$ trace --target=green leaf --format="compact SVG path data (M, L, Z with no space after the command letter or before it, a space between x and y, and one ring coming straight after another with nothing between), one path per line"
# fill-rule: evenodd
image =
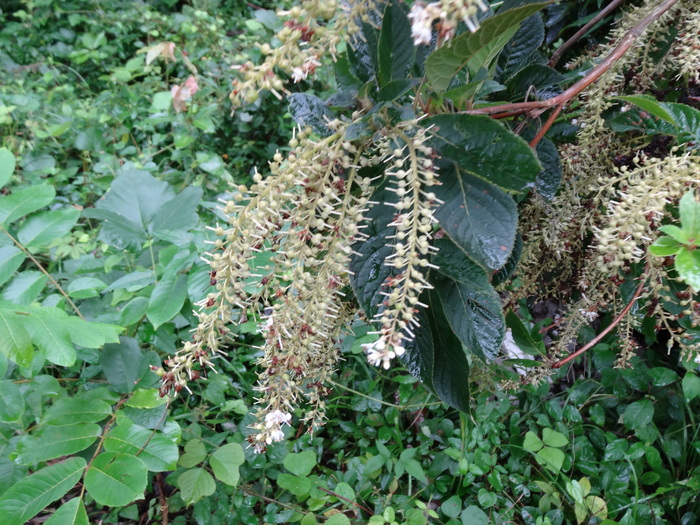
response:
M111 407L107 402L97 399L90 399L68 398L64 397L59 399L49 408L45 412L42 418L42 423L50 425L81 422L88 423L95 423L101 421L113 413Z
M622 132L633 130L640 130L650 135L656 134L671 135L680 144L690 143L695 147L700 140L700 111L684 104L659 102L650 96L638 95L627 97L616 97L622 100L632 103L639 107L626 110L611 119L606 123L615 131Z
M39 349L50 362L60 366L72 366L75 362L77 355L68 329L63 323L61 319L46 314L40 309L33 309L32 314L28 316L24 319L24 325L26 330L35 346Z
M0 421L7 423L12 423L20 421L25 409L25 401L19 386L12 381L6 380L0 381Z
M283 466L291 473L300 476L308 476L316 465L317 463L316 456L314 452L310 450L306 450L300 453L291 453L286 455L283 461Z
M473 505L469 505L462 513L461 516L461 520L463 525L488 525L490 521L487 514L477 507Z
M100 359L100 363L105 375L109 381L111 388L120 393L127 393L132 391L136 388L136 384L148 368L148 362L144 359L144 355L137 343L133 338L122 337L119 344L108 344L104 346Z
M459 517L461 512L462 506L462 501L460 497L456 495L453 495L441 504L440 509L447 517L451 518L455 518Z
M688 371L683 378L682 383L683 392L686 399L689 402L700 396L700 377L695 373L691 371Z
M194 439L189 441L188 441L184 448L185 453L180 458L178 462L179 465L187 468L200 464L206 458L207 454L204 444L198 439Z
M680 277L696 292L700 292L700 249L691 250L683 249L676 255L675 263L675 267Z
M176 483L181 492L182 499L189 505L195 503L205 497L212 495L216 489L216 483L210 474L205 470L201 468L197 468L186 471L178 477Z
M648 399L643 399L636 401L627 406L623 414L623 420L626 427L631 430L637 430L645 427L651 423L654 415L654 408L652 402Z
M522 99L525 95L533 92L533 87L538 98L543 99L547 99L557 94L560 89L554 87L562 83L566 78L555 70L544 65L540 64L530 64L514 75L506 84L507 90L506 99L511 100Z
M18 190L7 196L0 196L0 224L5 226L26 215L50 204L55 199L55 191L52 186L44 185L29 187Z
M310 126L318 135L327 136L332 134L326 123L328 119L333 119L335 115L325 104L321 99L311 94L297 93L293 93L289 98L289 111L292 117L299 126Z
M44 288L48 278L43 273L36 271L23 271L15 276L5 287L0 296L3 300L20 305L28 305L35 301Z
M499 57L498 62L501 69L500 75L496 78L502 81L506 81L516 73L531 62L538 49L544 40L545 34L545 29L542 17L538 14L534 14L523 21L520 27L511 40L507 43Z
M137 389L125 404L127 406L139 408L154 408L167 402L167 397L160 396L159 390L155 388L150 388L148 389Z
M551 200L555 195L560 185L562 176L562 168L559 153L553 142L544 137L538 144L536 148L536 153L539 160L543 167L542 171L536 177L535 185L537 192L547 200Z
M92 423L76 423L57 426L45 426L37 436L26 436L18 444L16 461L22 464L30 465L64 456L73 454L85 449L95 442L100 435L101 429L99 425Z
M158 472L174 470L178 459L178 447L171 439L160 432L146 429L136 424L126 424L122 423L110 430L104 440L104 450L112 452L117 452L137 457L141 460L148 470Z
M433 88L439 92L444 92L458 73L468 67L469 71L472 75L482 67L488 69L491 61L497 56L518 30L521 22L548 5L550 3L537 3L509 10L483 21L480 28L476 33L466 32L450 41L448 45L442 46L430 55L426 62L426 75Z
M125 330L122 326L112 325L90 321L92 322L85 321L75 316L66 316L60 321L69 331L72 340L74 344L87 348L100 348L106 343L119 343L119 333Z
M472 260L487 270L497 270L507 262L515 241L517 222L516 206L512 198L493 185L470 174L456 164L451 164L439 172L442 185L435 187L434 194L445 203L435 210L434 215L451 240Z
M7 358L21 366L30 366L34 355L33 347L30 337L25 328L20 316L12 311L0 309L0 342L1 340L0 351L7 356Z
M237 443L229 443L222 446L213 453L209 459L209 463L216 478L226 484L235 487L239 481L239 466L245 462L245 455L242 447Z
M148 318L156 329L164 323L171 320L179 313L183 306L187 295L187 274L176 274L169 275L165 275L161 281L157 284L150 298L146 313Z
M560 472L565 459L565 453L557 448L545 447L536 453L536 458L539 463L554 472Z
M15 246L8 245L0 247L0 285L1 285L8 281L22 264L24 262L25 258L24 252Z
M564 435L550 428L543 428L543 435L542 440L545 445L552 447L560 448L565 446L569 444L568 438Z
M415 58L415 49L411 32L411 25L401 5L395 2L391 2L386 6L382 19L382 24L378 43L377 56L378 63L377 78L379 86L383 88L393 81L405 79L408 69L413 65Z
M85 209L82 213L84 217L97 219L103 222L99 237L102 241L121 249L135 248L140 246L147 240L147 236L144 227L124 217L118 213L109 210L97 209Z
M650 114L670 124L674 124L674 117L668 112L666 108L653 97L646 95L632 95L628 96L619 96L614 98L622 100L635 105Z
M488 281L485 271L481 270L481 274L469 281L463 282L458 282L451 279L441 279L433 283L443 305L445 314L450 327L461 342L468 350L483 360L488 361L494 360L499 353L505 331L505 324L502 311L500 298ZM480 269L476 264L472 263L475 268L472 273L476 274ZM441 251L445 243L440 243L439 247ZM453 251L458 253L456 246ZM444 238L440 241L449 241Z
M94 297L98 296L100 291L104 289L107 285L102 281L93 277L81 277L70 282L67 288L68 294L73 298L82 299Z
M525 436L523 444L523 448L528 451L532 452L536 452L542 449L544 445L543 441L532 431L528 431Z
M76 497L64 504L57 510L51 514L50 518L43 525L89 525L88 517L82 500L80 497Z
M507 191L521 192L534 182L542 167L527 142L513 133L503 125L492 118L483 115L445 114L424 119L423 126L430 127L431 143L444 157L457 164L463 170L471 174L476 175L494 184Z
M541 338L535 339L528 329L524 326L522 322L511 309L506 315L506 321L507 327L511 329L511 333L515 343L524 353L532 356L539 355L545 355L545 349Z
M325 525L351 525L351 520L344 514L340 512L334 514L329 518L325 521Z
M4 187L10 180L11 177L14 172L16 164L16 160L14 156L11 151L6 148L0 148L0 188Z
M665 233L681 244L688 244L690 238L687 231L675 225L664 225L659 227L659 231Z
M65 495L79 480L86 466L86 461L80 457L73 457L62 462L46 467L23 479L8 490L0 499L0 522L4 525L23 525L53 502Z
M308 478L286 473L282 473L278 475L277 484L280 488L288 491L294 495L300 497L306 496L310 491L312 487L312 481Z
M153 216L152 221L149 225L149 232L153 234L156 238L164 238L168 240L167 235L171 235L174 232L182 232L187 231L195 227L199 220L197 209L201 201L203 192L200 187L187 187L173 198L161 206Z
M683 245L681 244L674 238L669 236L662 236L649 247L649 253L657 257L665 257L675 255L681 250Z
M20 227L17 234L17 238L25 247L31 251L44 247L56 239L60 238L70 232L80 216L80 211L74 208L65 208L60 210L40 212L28 218Z
M700 245L700 202L695 199L694 191L689 191L683 195L679 203L679 210L681 225L683 229L689 237L695 241L695 244Z
M86 490L95 501L101 505L116 507L126 505L137 499L142 498L146 487L148 471L143 462L132 455L110 452L104 452L96 457L87 471L84 480Z
M374 97L377 102L391 102L406 94L409 90L420 83L419 79L398 79L393 81L392 81L380 89L375 97ZM346 139L353 140L348 135L346 131ZM363 123L354 123L355 127Z

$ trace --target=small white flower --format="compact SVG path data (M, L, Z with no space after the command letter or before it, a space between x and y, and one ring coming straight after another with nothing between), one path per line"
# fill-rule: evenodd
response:
M268 445L274 442L278 442L283 441L285 436L284 435L283 431L279 429L275 429L277 430L270 430L267 435L266 440L266 442Z
M412 23L411 28L412 36L416 45L424 44L429 45L432 37L432 24L434 19L431 13L422 2L416 2L411 8L408 14L408 17Z
M269 428L278 427L284 424L290 425L289 421L291 420L291 414L284 412L280 410L275 410L266 414L265 420L266 428L271 429Z

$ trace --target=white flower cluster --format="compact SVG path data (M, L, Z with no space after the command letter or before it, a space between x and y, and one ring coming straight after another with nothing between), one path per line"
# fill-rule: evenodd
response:
M479 27L477 16L479 10L486 11L489 6L482 0L442 0L426 4L419 0L413 4L408 15L411 22L412 36L416 45L424 44L428 46L431 42L434 23L438 33L438 38L441 42L451 39L454 35L459 22L463 22L471 32L476 32Z

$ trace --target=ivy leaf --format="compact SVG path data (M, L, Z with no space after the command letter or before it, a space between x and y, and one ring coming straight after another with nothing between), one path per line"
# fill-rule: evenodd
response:
M396 2L390 2L384 12L378 45L378 63L377 78L379 86L383 88L393 81L405 79L408 69L413 65L415 58L415 49L411 33L411 25L401 5Z
M18 190L7 196L0 196L0 223L5 226L26 215L42 208L50 204L55 199L55 191L52 186L44 185L29 187Z
M568 438L564 435L550 428L544 428L542 440L545 445L552 447L561 448L567 445L569 442Z
M545 447L536 453L536 458L539 463L554 472L560 472L565 459L565 453L557 448Z
M177 478L176 484L180 490L182 498L188 505L195 503L205 497L212 495L216 489L216 485L214 480L210 474L205 470L201 468L194 468L186 471Z
M240 476L238 467L245 462L245 455L243 449L239 443L229 443L221 447L214 452L209 459L209 463L216 478L226 484L232 486L237 486Z
M89 521L82 499L77 496L61 506L59 509L52 513L51 517L43 525L89 525Z
M178 449L176 444L169 438L161 433L154 430L148 430L138 425L122 423L111 429L105 437L104 446L106 451L122 453L138 457L149 471L160 472L175 469L178 458Z
M101 432L100 426L93 423L76 423L57 426L50 426L44 427L38 436L26 436L19 442L17 450L17 462L29 465L72 454L85 449L97 440Z
M425 119L424 126L431 127L432 138L431 143L444 157L459 165L460 169L482 178L504 190L519 193L534 182L542 167L527 142L490 117L479 115L453 114L444 114Z
M479 30L474 33L466 32L455 38L447 45L441 47L431 54L426 61L426 75L433 88L439 92L444 92L456 76L467 67L472 75L482 67L488 69L491 62L518 31L521 22L548 5L548 2L528 5L503 12L483 21Z
M68 233L77 222L80 215L80 211L74 208L65 208L60 210L41 212L31 216L22 224L18 231L17 236L19 242L31 251L35 251L39 248L43 248L54 240L62 237Z
M74 457L44 468L21 480L5 492L0 499L0 523L7 525L23 525L53 502L65 495L79 480L86 466L86 461L80 457Z
M0 148L0 188L4 187L10 180L11 177L14 172L16 165L16 160L14 156L11 151L6 148Z
M103 452L95 458L85 475L84 482L87 491L94 500L101 505L116 507L126 505L137 499L142 498L146 487L148 471L143 462L135 456L131 455L113 452Z
M471 259L487 270L493 271L501 267L507 262L514 245L517 225L517 217L516 206L512 198L492 184L470 174L455 163L446 164L440 172L441 185L434 188L435 195L444 202L434 212L435 217L452 241Z

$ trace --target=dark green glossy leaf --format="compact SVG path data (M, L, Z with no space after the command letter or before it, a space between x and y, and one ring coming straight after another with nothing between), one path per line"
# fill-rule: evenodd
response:
M423 121L424 126L429 127L432 136L431 143L445 158L459 165L460 169L483 178L507 191L520 192L533 183L542 167L527 143L498 122L486 116L453 114L431 117Z
M138 381L148 369L148 363L134 338L122 337L119 344L108 344L104 346L100 359L100 363L105 375L109 381L112 388L117 392L126 393L134 390Z
M637 430L645 427L651 423L654 415L654 408L652 402L648 399L642 399L632 403L626 407L623 416L624 423L627 428L633 430Z
M175 317L181 310L187 296L187 275L175 273L170 275L166 275L156 286L150 298L147 310L147 317L156 328Z
M551 200L555 195L561 182L562 174L561 159L558 151L555 145L548 138L543 138L538 144L535 150L538 158L542 165L543 169L538 174L535 181L535 185L537 192L547 200Z
M411 25L400 3L391 1L387 6L384 12L378 44L378 63L377 78L379 86L383 88L387 86L393 81L405 79L408 69L413 65L415 58L415 49L411 32Z
M467 256L487 270L495 270L501 267L507 262L514 245L517 223L517 214L514 200L495 186L463 170L456 164L451 164L439 172L442 185L435 188L434 193L445 203L436 208L435 215L440 225L456 245L465 252Z
M327 124L327 119L334 119L334 114L325 104L320 98L310 94L299 93L295 93L289 96L289 110L292 117L300 126L309 126L317 133L323 136L327 136L332 133Z
M407 79L403 78L401 79L393 80L381 88L375 97L378 102L391 102L399 98L407 93L420 82L418 79Z
M506 81L524 67L530 63L544 39L544 25L541 15L538 13L529 17L523 21L520 27L511 40L507 43L498 59L498 63L501 70L500 74L497 78L502 81Z
M540 64L529 64L510 78L506 84L507 89L506 100L518 100L527 97L531 99L533 94L536 94L538 99L546 99L552 97L562 90L558 88L552 89L564 81L564 77L555 70L544 65Z

